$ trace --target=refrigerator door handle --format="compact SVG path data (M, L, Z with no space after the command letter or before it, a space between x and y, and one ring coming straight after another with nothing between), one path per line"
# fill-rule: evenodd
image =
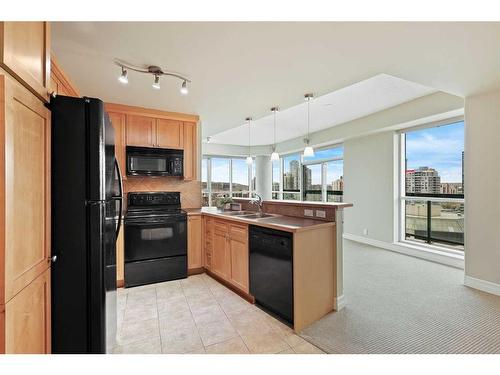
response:
M118 238L119 232L121 228L122 224L123 206L123 185L122 176L119 164L116 158L115 159L115 166L119 181L119 196L117 197L120 201L120 207L119 212L118 223L116 231L116 238Z

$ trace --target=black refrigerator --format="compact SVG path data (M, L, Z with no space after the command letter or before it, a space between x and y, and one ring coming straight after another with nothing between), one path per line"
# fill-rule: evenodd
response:
M112 351L116 341L116 241L121 225L123 199L120 170L114 154L114 132L101 100L92 98L79 98L56 96L50 102L52 129L52 253L54 257L51 271L52 309L52 353L108 353Z

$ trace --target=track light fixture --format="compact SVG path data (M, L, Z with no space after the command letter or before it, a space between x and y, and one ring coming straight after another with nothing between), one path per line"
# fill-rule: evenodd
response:
M160 89L160 76L170 76L178 79L182 81L180 89L180 93L183 95L187 95L189 91L188 90L187 84L192 82L189 78L179 73L163 70L162 68L153 65L145 67L137 66L128 63L121 60L115 60L115 64L121 67L122 72L118 79L121 83L125 84L128 83L128 70L135 71L141 73L152 74L154 77L154 82L152 87L156 89Z

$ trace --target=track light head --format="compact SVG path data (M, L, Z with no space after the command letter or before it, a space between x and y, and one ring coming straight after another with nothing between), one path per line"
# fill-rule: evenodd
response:
M183 95L188 95L189 90L188 92L187 84L186 80L184 80L180 89L180 93Z
M122 72L118 79L120 83L125 84L129 83L128 82L128 73L126 69L122 67Z
M154 89L158 89L159 91L160 87L160 84L159 79L160 79L159 75L157 75L155 74L154 84L153 82L152 86Z

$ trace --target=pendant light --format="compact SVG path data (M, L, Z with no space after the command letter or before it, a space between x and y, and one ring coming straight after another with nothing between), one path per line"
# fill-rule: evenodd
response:
M314 157L314 151L313 147L309 145L310 127L310 101L313 97L313 93L309 93L304 95L305 99L307 102L307 136L304 140L305 146L303 154L304 157Z
M272 107L271 110L274 114L274 140L271 157L271 161L278 161L280 157L279 158L279 154L276 150L276 121L277 113L279 110L279 108L277 107Z
M245 119L248 123L248 155L246 159L246 163L249 165L251 165L253 161L252 157L251 156L251 147L250 128L250 123L252 119L251 117L248 117Z

